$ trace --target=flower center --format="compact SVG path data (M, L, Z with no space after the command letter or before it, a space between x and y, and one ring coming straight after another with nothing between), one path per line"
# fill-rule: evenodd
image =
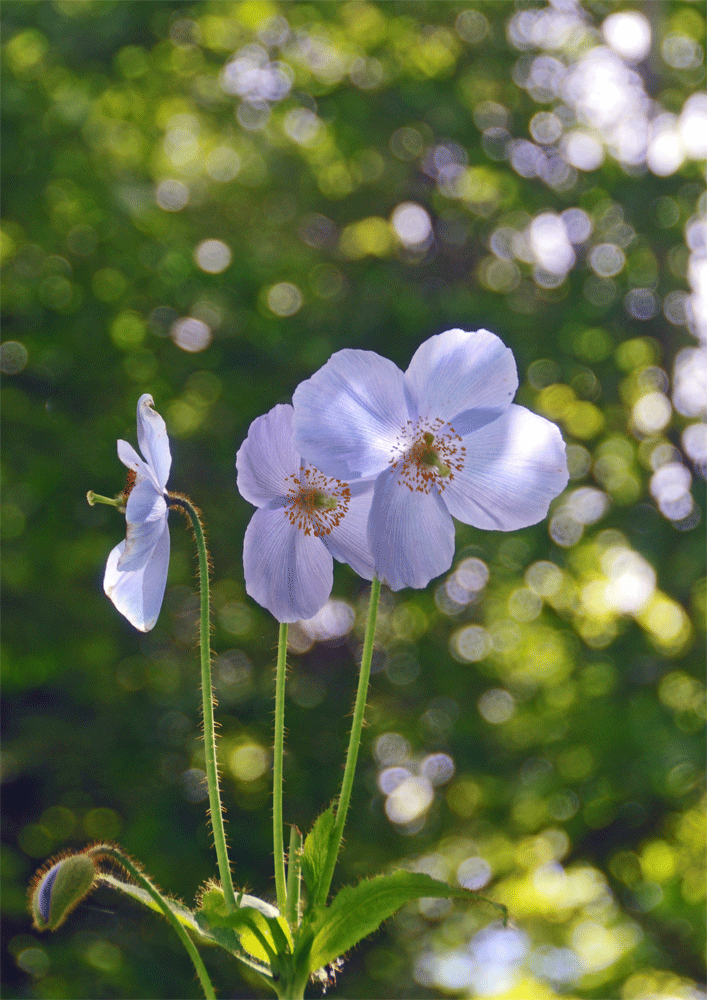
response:
M454 477L454 472L463 468L466 449L462 444L462 440L452 427L440 419L432 421L421 420L415 425L408 421L396 443L396 453L391 459L392 468L397 472L399 484L405 485L412 491L428 493L434 484L441 492Z
M347 484L335 479L328 478L312 467L307 468L300 466L299 475L293 474L288 477L288 496L287 515L293 525L303 530L306 535L313 534L316 538L329 534L340 522L347 512L350 499L350 491Z

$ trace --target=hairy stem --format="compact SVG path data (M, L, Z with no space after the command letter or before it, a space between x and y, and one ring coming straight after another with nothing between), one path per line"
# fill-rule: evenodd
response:
M111 845L101 844L96 847L94 851L88 852L95 856L107 857L116 862L146 891L161 910L182 942L191 959L202 987L206 1000L215 1000L215 992L209 976L200 955L193 942L165 899L153 884L135 864L117 848Z
M381 582L374 577L372 582L357 694L344 774L341 791L336 808L335 819L323 874L318 890L317 905L324 905L328 895L342 839L353 784L363 725L370 674Z
M283 818L283 771L285 690L288 624L280 623L276 674L275 717L273 777L273 833L275 876L277 903L281 915L285 915L287 908L287 890L285 878Z
M237 907L228 857L223 815L218 779L214 714L214 698L211 673L209 564L204 532L199 511L188 498L180 494L169 494L169 506L181 508L191 520L198 552L200 596L200 649L205 761L208 788L210 817L214 838L214 843L224 898L229 909L233 912Z
M298 928L300 920L301 858L300 853L302 845L302 836L298 829L293 825L290 832L290 839L288 853L287 884L287 897L286 918L291 928Z

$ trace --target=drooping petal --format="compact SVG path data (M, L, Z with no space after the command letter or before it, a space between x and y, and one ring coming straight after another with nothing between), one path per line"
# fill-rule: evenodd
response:
M368 523L373 495L373 481L357 481L349 486L351 494L346 514L337 526L333 527L329 535L323 536L322 540L333 557L339 561L347 563L360 577L371 580L374 574L374 564L368 537Z
M280 404L252 422L247 436L237 454L236 460L238 489L245 500L261 508L276 497L287 494L287 477L297 473L301 463L299 453L295 448L292 438L293 407L286 404Z
M292 622L313 617L327 601L333 584L333 560L321 540L312 534L307 535L290 522L286 508L274 501L271 505L259 508L254 514L246 529L244 540L244 573L247 593L281 622Z
M129 570L120 569L119 564L127 543L123 541L112 550L108 558L104 578L104 590L120 613L124 615L132 625L145 633L153 628L157 620L162 604L166 583L170 549L168 524L166 518L162 524L162 531L157 538L153 547L140 566Z
M434 578L447 570L453 561L455 529L452 520L434 487L429 493L414 492L401 483L395 470L386 470L376 480L369 524L369 535L375 563L376 576L396 591L405 587L424 588Z
M151 480L141 480L131 491L126 508L126 546L118 564L118 570L138 570L149 558L163 531L163 527L167 519L167 505L163 495L155 491Z
M405 374L405 384L417 408L416 416L426 419L441 419L451 424L457 434L464 435L498 418L509 406L518 387L517 371L512 352L498 337L486 330L471 332L454 329L428 339L417 349Z
M143 394L138 401L137 408L137 430L139 447L148 465L154 472L160 491L164 492L171 468L171 455L165 420L153 409L154 401L150 394Z
M345 349L334 354L324 366L309 379L298 386L292 399L295 411L293 424L296 448L309 462L325 474L349 482L356 479L376 477L389 464L398 438L409 417L404 389L403 374L394 363L370 351Z
M154 470L143 460L129 443L120 439L117 442L117 451L119 459L126 467L135 471L139 479L147 480L151 482L155 491L162 492Z
M459 520L486 530L513 530L537 523L546 516L550 502L563 490L568 481L568 474L564 441L556 425L523 407L513 404L499 419L464 438L466 453L464 468L447 484L442 496L449 512Z

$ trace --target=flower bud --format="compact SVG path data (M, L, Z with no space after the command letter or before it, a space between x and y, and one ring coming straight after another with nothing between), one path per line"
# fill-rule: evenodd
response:
M98 873L93 859L84 853L63 857L46 870L37 874L31 888L31 898L30 907L36 930L55 930L60 926L75 907L86 897L93 887Z

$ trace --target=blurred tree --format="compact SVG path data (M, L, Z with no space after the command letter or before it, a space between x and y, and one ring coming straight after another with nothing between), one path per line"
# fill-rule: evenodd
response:
M703 980L704 491L692 485L705 471L705 193L704 9L699 3L501 2L127 2L123 0L4 1L3 205L4 559L5 996L12 997L194 997L192 972L166 926L113 898L96 895L51 939L30 933L24 891L32 871L50 853L98 838L119 838L165 889L189 899L213 870L202 792L192 553L187 535L175 524L167 601L155 632L138 637L100 592L103 561L124 530L114 512L85 505L86 489L115 494L123 486L114 439L133 439L135 401L151 391L173 437L173 485L190 493L206 513L214 559L216 673L226 797L237 884L273 896L268 778L275 623L244 595L240 545L251 510L235 493L233 461L251 420L291 394L335 349L352 346L378 350L404 368L421 340L450 327L492 329L513 349L522 381L518 401L559 422L567 439L572 481L544 524L508 536L459 526L456 564L426 592L386 594L365 743L339 881L404 863L488 892L508 904L515 922L503 932L486 911L438 902L409 907L347 960L346 996L697 997ZM294 629L287 718L286 819L306 828L337 790L365 604L361 581L339 566L333 601L317 621ZM259 993L224 956L206 955L217 984L240 997Z

